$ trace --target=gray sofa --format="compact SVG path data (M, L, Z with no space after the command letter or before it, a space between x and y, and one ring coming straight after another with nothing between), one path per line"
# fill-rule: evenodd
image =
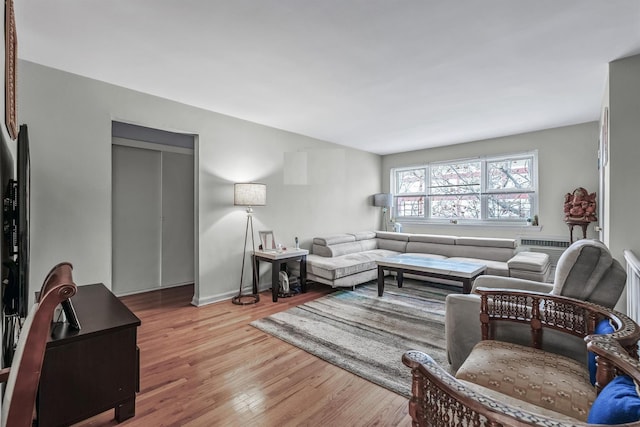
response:
M472 262L480 262L487 265L486 274L501 276L506 276L546 281L549 275L550 268L548 255L540 253L518 252L516 239L465 237L442 235L418 234L374 231L338 234L314 238L311 253L307 258L307 279L335 287L353 287L377 278L377 260L397 254L404 253L431 258L444 259Z

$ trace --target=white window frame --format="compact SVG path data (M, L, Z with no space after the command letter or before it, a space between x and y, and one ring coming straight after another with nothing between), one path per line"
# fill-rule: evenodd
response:
M488 201L490 196L495 194L524 193L531 193L531 216L537 214L539 197L538 174L538 150L494 156L487 156L432 162L418 165L392 168L390 172L390 188L394 200L392 213L395 220L402 223L447 224L484 225L490 224L497 225L527 225L527 218L488 218ZM480 203L480 219L460 218L430 218L431 212L429 190L430 170L431 166L467 162L480 162L481 166ZM532 158L531 177L531 188L525 191L513 191L509 189L488 190L488 171L487 164L491 162L527 158ZM416 193L409 193L397 194L397 173L415 169L425 169L425 180L424 191ZM424 197L423 216L398 216L398 197L413 197Z

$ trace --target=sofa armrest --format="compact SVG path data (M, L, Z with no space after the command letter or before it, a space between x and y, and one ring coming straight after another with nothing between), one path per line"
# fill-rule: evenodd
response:
M459 368L469 355L472 349L481 339L481 332L479 316L480 314L480 297L476 294L450 294L446 297L445 304L445 327L446 347L448 360L451 365L451 371L454 372Z
M513 289L537 292L546 293L550 293L553 289L553 284L539 282L523 279L499 276L483 275L475 279L472 289L472 294L478 287L508 289Z

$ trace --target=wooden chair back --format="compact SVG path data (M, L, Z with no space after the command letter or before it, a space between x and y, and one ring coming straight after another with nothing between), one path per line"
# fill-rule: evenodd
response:
M12 365L8 371L7 384L3 399L1 427L26 427L32 425L35 402L47 341L55 308L62 302L73 296L77 289L72 277L72 265L66 262L57 265L49 272L43 284L39 301L32 308L24 323L18 342Z

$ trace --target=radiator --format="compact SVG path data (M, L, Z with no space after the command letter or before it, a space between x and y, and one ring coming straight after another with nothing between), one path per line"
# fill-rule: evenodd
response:
M637 323L640 323L640 261L631 250L624 250L624 256L627 266L627 280L626 284L627 294L627 315Z
M519 250L522 251L539 252L546 253L549 257L552 267L556 266L559 258L567 247L569 247L570 243L568 239L559 237L538 237L534 238L527 236L519 237Z

